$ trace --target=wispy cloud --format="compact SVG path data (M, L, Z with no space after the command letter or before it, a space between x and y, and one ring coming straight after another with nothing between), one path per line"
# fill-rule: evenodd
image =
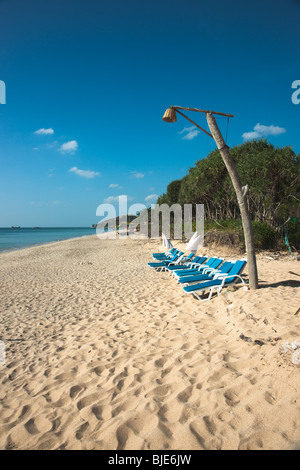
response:
M109 188L120 188L122 187L118 184L111 184L110 183Z
M124 202L132 200L132 197L131 197L127 195L123 194L124 195L114 196L110 196L105 199L104 200L105 203L114 204L114 203L118 203L123 201Z
M137 178L137 179L144 178L145 174L141 172L136 171L132 171L131 173L132 177Z
M61 201L57 200L52 200L54 201L49 201L45 202L41 201L31 201L30 200L29 205L37 207L50 206L56 206L61 204Z
M246 132L242 134L243 139L246 140L251 140L260 138L261 136L258 132L254 131L250 131L252 132Z
M146 202L155 201L157 200L159 196L156 194L151 194L147 196L146 195L145 200Z
M243 133L241 137L245 140L250 140L257 139L271 135L273 136L282 134L286 132L286 129L282 128L281 127L272 125L268 126L262 125L258 123L254 126L253 131Z
M36 206L39 207L43 205L43 203L39 201L40 202L36 201L30 201L28 204L32 206Z
M100 173L95 171L87 170L78 169L76 166L69 169L69 172L72 172L78 175L78 176L86 178L91 179L95 177L100 175Z
M60 146L59 151L62 153L74 153L78 148L78 143L76 140L72 140L64 143Z
M61 201L57 200L53 200L55 201L50 201L46 204L53 206L55 206L61 204Z
M46 128L48 129L42 128L37 130L33 133L36 134L41 135L45 135L54 134L54 130L51 128Z
M185 135L181 138L184 140L191 140L198 136L198 135L200 132L200 130L195 127L197 126L192 126L188 127L185 127L181 132L180 130L179 134L183 134Z
M58 143L58 141L54 141L46 144L46 148L50 148L49 149L56 147Z

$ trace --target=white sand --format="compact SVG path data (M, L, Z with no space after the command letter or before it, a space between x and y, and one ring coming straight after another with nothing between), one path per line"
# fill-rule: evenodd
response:
M219 297L203 303L185 294L166 273L157 273L146 267L153 251L160 251L160 242L151 240L100 240L93 236L0 254L0 338L6 345L6 363L0 366L0 449L210 449L288 449L297 447L300 437L300 367L291 362L291 352L283 352L282 343L300 339L300 314L295 314L300 306L300 263L288 257L271 261L263 254L257 256L261 289L255 291L225 290ZM226 254L220 249L218 256Z

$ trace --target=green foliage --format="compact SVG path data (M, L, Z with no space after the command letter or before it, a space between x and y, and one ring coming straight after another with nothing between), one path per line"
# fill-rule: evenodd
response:
M279 236L278 232L272 227L266 223L262 222L255 221L252 223L253 229L255 246L260 249L273 249L278 246Z
M270 246L275 244L275 239L282 239L282 229L283 225L289 217L295 217L297 222L289 223L289 235L295 247L300 247L299 233L294 226L299 229L300 205L300 172L299 157L289 145L279 149L263 139L246 142L238 146L233 147L230 151L243 185L248 185L249 191L246 198L251 218L254 223L254 229L257 243L262 247ZM175 203L184 204L204 204L205 218L207 222L215 223L217 229L222 231L225 226L229 230L233 221L240 221L240 213L234 189L225 165L218 150L214 150L205 158L199 160L195 164L181 180L175 180L168 185L166 193L159 197L157 204L167 203L169 206ZM235 230L239 230L236 226Z
M167 187L167 192L158 198L157 203L158 204L160 205L165 203L169 205L173 204L178 203L179 195L181 184L181 180L173 180Z
M287 224L287 234L289 243L292 248L295 248L300 247L300 220L295 218L292 220ZM284 237L284 234L281 236Z
M206 233L212 230L215 230L232 233L238 233L242 234L242 225L241 220L223 220L219 222L215 221L209 221L205 220L204 225L204 232Z

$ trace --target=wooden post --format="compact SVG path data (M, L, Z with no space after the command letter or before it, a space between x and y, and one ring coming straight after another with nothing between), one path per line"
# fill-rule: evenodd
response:
M206 113L206 118L212 135L216 143L224 162L229 174L236 193L241 215L245 241L247 256L247 260L249 279L249 285L250 289L258 289L258 278L255 251L253 230L249 213L246 201L244 197L241 181L230 153L229 149L224 140L214 117L211 113Z

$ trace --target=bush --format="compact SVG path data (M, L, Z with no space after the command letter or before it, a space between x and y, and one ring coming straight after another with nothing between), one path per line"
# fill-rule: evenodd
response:
M213 221L205 220L204 224L205 232L205 233L209 231L214 230L226 232L231 233L241 233L242 231L242 225L241 220L234 220L230 219L228 220Z
M252 223L254 235L255 247L259 249L272 249L276 248L279 240L279 235L277 231L272 227L268 224L264 222L258 222L256 221Z
M295 219L297 218L292 218L292 219L287 225L287 235L289 243L292 249L294 248L298 250L300 247L300 220ZM285 236L285 230L282 236L283 240Z

